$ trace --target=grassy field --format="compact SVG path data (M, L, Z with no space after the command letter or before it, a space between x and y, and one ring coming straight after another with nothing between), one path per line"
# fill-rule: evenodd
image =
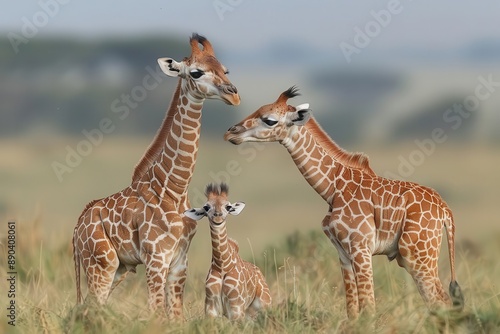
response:
M500 331L500 267L496 256L500 251L500 226L496 212L500 180L495 176L500 162L498 148L486 145L441 144L408 178L438 189L454 211L457 227L457 276L466 298L465 311L459 314L431 314L425 307L413 283L405 271L381 256L374 259L377 312L373 320L363 317L354 323L346 321L344 295L336 251L321 232L320 223L328 208L302 178L284 150L276 144L235 147L216 139L204 141L201 145L197 168L190 189L192 204L200 206L205 183L222 180L230 183L230 201L244 200L247 206L240 216L230 218L228 225L229 235L239 241L241 255L249 261L255 261L263 270L270 286L273 298L273 307L252 322L230 323L224 319L210 320L203 316L204 280L210 262L208 222L202 219L190 250L190 269L185 298L185 323L177 324L149 318L143 266L114 291L107 307L98 310L87 306L75 307L76 296L70 242L76 219L88 201L116 192L129 184L133 168L148 143L148 139L108 138L59 182L51 167L52 161L64 161L66 145L77 146L78 140L54 139L29 138L0 142L0 182L2 189L0 196L0 227L1 313L0 331L25 333L46 332L132 333L159 332L239 333L243 331L262 333L336 332L425 333L494 333ZM15 329L7 324L6 264L7 222L10 218L16 221L17 320ZM410 144L382 148L358 145L347 149L368 152L373 168L380 174L397 171L400 156L407 157L416 148ZM449 284L449 265L444 247L440 262L440 276L445 286Z

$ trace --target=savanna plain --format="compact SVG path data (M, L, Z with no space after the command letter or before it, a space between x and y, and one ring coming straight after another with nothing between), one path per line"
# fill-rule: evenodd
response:
M457 277L465 296L464 312L431 312L426 308L409 275L395 263L382 256L374 257L374 273L377 310L375 317L362 316L356 321L347 321L344 294L337 253L321 229L321 221L328 207L303 179L283 148L276 144L233 146L216 137L206 137L202 134L198 162L190 189L192 205L202 205L204 187L208 182L225 181L230 184L230 201L244 201L247 206L240 216L227 219L228 234L239 242L241 257L259 265L267 278L274 304L255 319L233 323L223 319L204 318L204 280L210 264L210 239L207 219L201 220L189 252L190 265L184 304L185 322L173 323L151 316L147 308L147 291L143 266L139 266L137 274L129 276L110 296L108 305L99 309L88 306L77 306L71 241L73 228L82 209L91 200L112 194L128 185L135 165L152 138L108 136L76 167L59 182L51 166L52 160L61 159L61 147L68 145L75 147L79 139L54 137L38 140L35 136L0 140L0 183L2 187L0 215L1 332L6 333L237 333L244 332L267 333L300 333L313 332L336 333L500 333L500 224L497 213L500 184L498 173L500 158L497 145L450 140L437 146L433 154L427 155L407 178L438 190L454 211L456 223L456 257ZM396 174L402 157L408 157L417 147L411 142L381 146L360 142L345 149L366 152L375 171L381 175L388 171ZM7 310L7 223L10 219L16 221L16 327L8 325ZM450 275L446 242L443 243L440 259L440 277L445 287L449 285ZM81 287L86 294L85 278Z

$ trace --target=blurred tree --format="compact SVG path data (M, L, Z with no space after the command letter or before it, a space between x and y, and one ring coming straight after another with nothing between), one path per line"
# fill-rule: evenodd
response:
M460 126L450 131L453 125L444 118L446 112L455 105L459 105L465 110L463 103L465 96L452 96L429 104L421 108L415 110L407 117L394 126L392 133L389 138L394 140L411 139L411 140L430 136L433 130L437 128L441 128L445 131L447 136L453 136L456 138L467 139L472 134L474 126L477 124L478 116L480 109L470 113L470 115L467 119L460 123ZM456 117L460 117L457 113Z
M81 130L96 127L103 117L115 117L110 110L111 102L125 94L129 94L134 86L142 85L148 67L154 70L157 65L157 58L167 56L180 59L190 51L185 39L173 36L141 38L137 37L130 39L77 40L66 38L36 38L31 40L16 54L7 39L0 39L0 136L7 136L24 132L43 123L49 124L51 128L66 133L78 134ZM141 102L137 109L154 111L146 117L138 117L125 128L136 133L155 131L164 115L171 93L153 91L151 95L157 94L164 97L147 99ZM172 87L160 85L161 89L166 87L172 91Z

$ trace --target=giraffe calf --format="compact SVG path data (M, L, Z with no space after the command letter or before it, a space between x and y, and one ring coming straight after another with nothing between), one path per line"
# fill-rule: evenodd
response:
M191 209L185 212L185 216L198 221L205 216L209 218L212 246L212 261L206 281L206 289L205 312L207 316L218 317L223 315L231 319L238 319L247 316L253 317L262 308L268 307L271 303L271 297L264 276L257 266L241 259L238 253L239 248L237 242L228 237L225 224L227 215L238 215L243 209L245 205L242 201L232 204L227 200L228 188L226 184L222 183L219 185L209 184L206 188L207 203L201 208Z

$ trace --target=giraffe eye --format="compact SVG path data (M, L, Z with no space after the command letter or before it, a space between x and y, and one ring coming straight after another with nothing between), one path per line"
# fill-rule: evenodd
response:
M197 79L204 75L205 74L204 71L197 69L195 69L190 71L190 74L192 78Z
M261 118L261 119L266 125L271 126L271 127L276 125L278 122L278 121L271 118Z
M210 210L210 206L209 205L205 205L204 207L203 205L203 209L207 212Z

